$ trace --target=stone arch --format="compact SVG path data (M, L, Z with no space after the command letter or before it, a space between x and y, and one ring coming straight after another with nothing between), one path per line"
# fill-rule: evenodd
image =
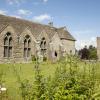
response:
M15 40L17 35L15 30L12 25L7 25L2 31L0 35L0 39L6 38L5 37L6 33L11 33L11 34L13 38L13 40Z
M24 58L30 57L31 55L31 44L30 46L31 42L31 39L29 35L26 35L24 39Z
M6 58L12 57L12 36L10 32L7 32L4 38L4 57L8 57Z
M47 45L46 38L44 37L42 37L40 43L40 48L41 54L44 58L46 55L47 49Z
M21 42L22 43L22 55L23 55L23 58L26 58L24 57L24 52L23 51L24 50L24 42L25 42L25 37L28 36L30 37L30 40L28 42L30 43L28 44L31 48L30 52L31 54L30 54L30 57L28 57L28 59L31 59L31 56L35 55L36 54L35 51L36 51L36 48L35 48L36 43L37 42L33 34L32 34L31 30L29 28L25 28L22 33L20 34ZM24 59L25 60L25 59Z

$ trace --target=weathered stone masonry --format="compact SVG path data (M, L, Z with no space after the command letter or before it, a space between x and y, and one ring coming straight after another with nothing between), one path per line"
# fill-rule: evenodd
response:
M75 53L75 40L71 34L63 27L62 28L58 28L52 27L54 26L40 24L25 20L12 17L1 15L0 16L0 63L11 62L29 62L32 60L32 56L36 56L37 55L40 57L47 57L47 59L52 60L57 60L61 57L68 53L76 54Z
M97 53L98 59L100 62L100 37L97 37Z

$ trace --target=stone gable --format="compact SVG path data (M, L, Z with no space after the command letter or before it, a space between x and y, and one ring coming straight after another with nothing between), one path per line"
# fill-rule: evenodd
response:
M56 60L54 61L61 59L59 58L63 56L63 52L64 50L67 55L71 50L74 55L75 53L75 40L73 37L68 31L63 28L57 28L52 26L40 24L25 20L12 17L1 15L0 16L0 63L13 62L21 62L19 63L25 62L29 62L32 60L32 56L39 56L37 55L38 53L40 57L45 57L49 60Z

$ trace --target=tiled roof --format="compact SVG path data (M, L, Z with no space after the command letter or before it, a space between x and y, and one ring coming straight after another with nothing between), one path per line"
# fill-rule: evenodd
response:
M48 26L50 25L45 25L37 23L30 21L29 21L22 19L17 18L3 15L0 15L0 33L3 29L4 28L8 25L11 25L15 30L17 34L19 34L23 32L26 28L29 28L32 33L35 37L37 40L37 38L41 32L42 31L44 31L48 34L49 38L52 38L55 33L59 33L58 34L61 39L66 39L75 41L75 40L71 34L66 30L64 30L59 28L53 27Z

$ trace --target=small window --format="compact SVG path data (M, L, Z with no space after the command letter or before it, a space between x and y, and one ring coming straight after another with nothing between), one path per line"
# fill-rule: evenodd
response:
M55 50L55 57L57 57L57 52Z

